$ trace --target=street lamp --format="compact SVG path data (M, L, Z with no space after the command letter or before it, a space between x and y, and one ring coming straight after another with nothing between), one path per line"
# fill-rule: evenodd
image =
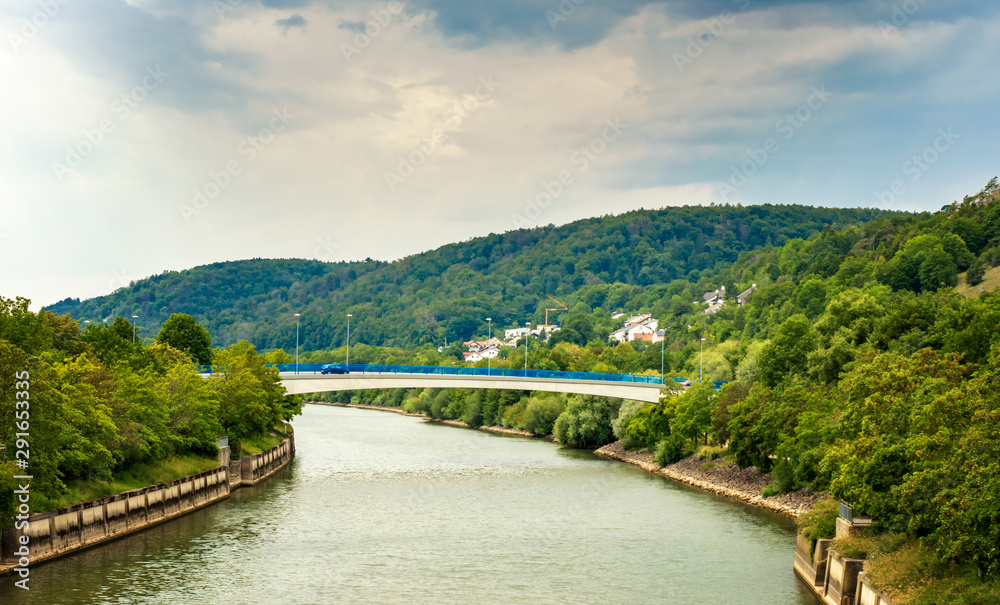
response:
M136 322L133 322L133 345L135 344L136 334ZM138 319L139 315L132 315L133 319Z
M665 384L664 371L664 348L665 334L665 330L658 330L657 333L661 340L661 384Z
M530 333L530 321L526 323L526 332L524 336L525 350L525 378L527 374L528 347L529 341L528 337Z
M352 314L347 314L347 345L346 364L344 364L349 366L349 359L350 337L350 319L352 316Z
M700 359L699 378L699 382L702 382L703 360L703 351L704 341L706 340L703 336L701 339L701 355Z
M296 345L295 368L295 374L299 374L299 323L300 313L293 314L296 318Z
M491 318L487 318L488 324L488 338L487 345L491 339ZM491 375L491 358L487 354L488 364L488 376Z

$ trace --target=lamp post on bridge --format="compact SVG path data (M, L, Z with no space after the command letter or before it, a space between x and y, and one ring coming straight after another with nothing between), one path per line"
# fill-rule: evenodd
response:
M664 348L665 334L665 330L658 330L656 334L660 337L661 343L661 384L665 385L664 368Z
M295 368L295 374L297 375L299 372L299 322L300 314L298 313L293 314L296 318L296 345Z
M487 345L491 339L491 318L487 317L488 325L488 338ZM492 375L491 374L491 358L487 354L488 364L488 376Z
M135 344L136 336L136 326L137 322L133 322L133 342L132 340L133 345ZM137 319L140 317L137 315L133 315L132 317L133 319Z
M350 338L350 319L352 316L352 314L347 314L347 343L346 362L345 366L349 366L349 360Z
M699 382L702 382L703 376L703 353L704 341L707 339L703 337L699 340L701 340L701 353L700 357L699 378Z
M528 350L530 330L530 321L526 323L526 332L524 336L525 350L525 378L527 374Z

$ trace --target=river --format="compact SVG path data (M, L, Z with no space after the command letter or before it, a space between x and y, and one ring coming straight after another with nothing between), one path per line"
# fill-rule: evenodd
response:
M792 573L795 531L788 519L674 483L626 464L602 459L589 452L565 449L546 441L504 436L434 424L387 412L308 405L295 423L297 456L290 466L256 487L238 490L226 501L128 537L32 568L29 592L13 587L15 576L0 577L0 603L274 604L367 603L417 604L468 603L803 604L817 602Z

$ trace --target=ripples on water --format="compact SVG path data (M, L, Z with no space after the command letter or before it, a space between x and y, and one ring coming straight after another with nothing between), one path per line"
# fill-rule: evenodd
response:
M432 424L387 412L311 406L295 421L297 456L290 467L259 486L237 490L228 501L136 534L32 569L29 593L13 587L13 576L0 578L0 603L140 603L144 604L301 603L504 603L814 604L814 600L793 576L794 528L783 518L677 485L624 464L602 460L588 452L562 449L546 441L508 437Z

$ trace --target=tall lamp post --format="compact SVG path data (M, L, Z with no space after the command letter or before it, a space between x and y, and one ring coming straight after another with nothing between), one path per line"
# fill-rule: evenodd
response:
M701 353L700 357L699 378L699 382L702 382L703 373L703 353L704 341L707 340L703 337L699 340L701 340Z
M345 365L349 366L349 359L350 337L350 319L352 316L352 314L347 314L347 344L346 363Z
M293 314L296 318L296 345L295 368L295 374L299 374L299 323L300 313Z
M665 334L665 330L660 330L656 332L660 338L661 342L661 384L665 384L664 371L664 348Z
M136 322L133 322L133 345L135 344L136 336ZM137 319L140 317L137 315L133 315L132 317L133 319Z
M488 339L487 344L491 339L491 318L487 318L488 324ZM487 356L488 362L488 376L491 375L491 357Z
M525 348L525 378L527 372L528 350L530 330L530 322L526 322L526 332L524 336Z

